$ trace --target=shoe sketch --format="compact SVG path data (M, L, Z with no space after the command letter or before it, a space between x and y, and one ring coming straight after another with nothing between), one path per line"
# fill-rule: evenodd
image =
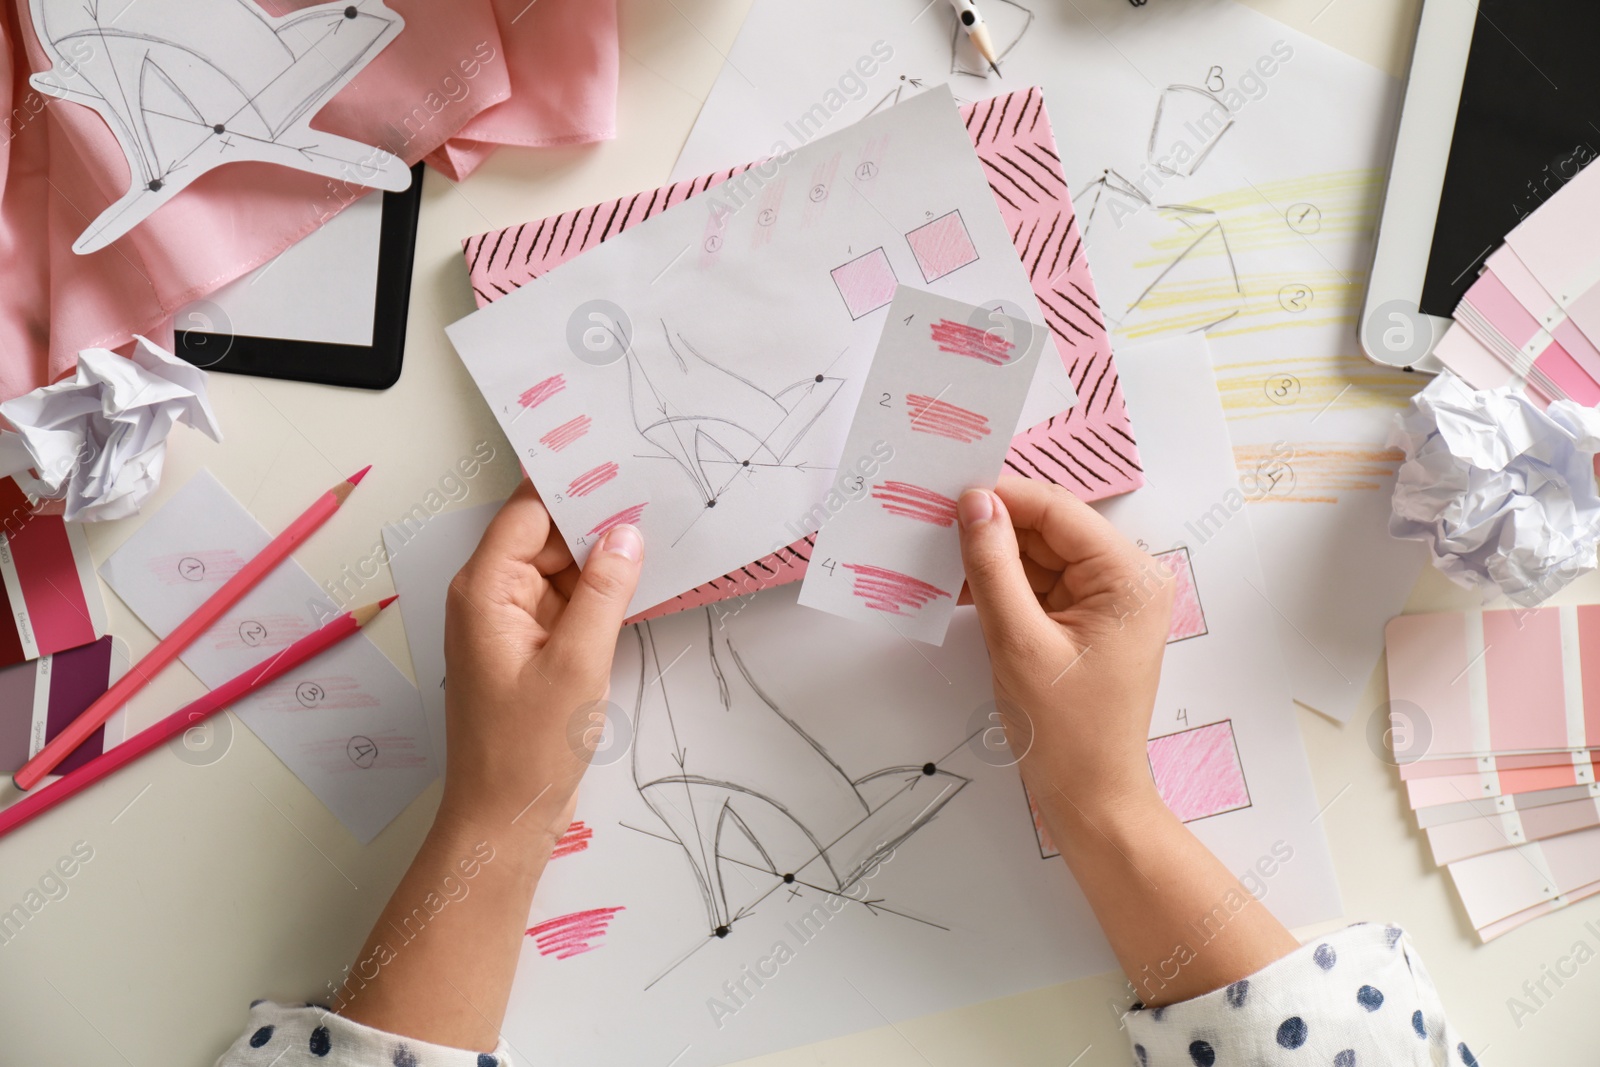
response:
M385 150L311 129L314 114L404 29L404 20L377 0L322 4L279 16L268 15L251 0L29 0L35 30L52 68L32 76L31 83L40 92L95 109L112 129L126 157L130 175L128 191L90 224L73 245L83 255L112 243L206 172L231 161L266 161L362 186L397 191L409 187L410 173L404 162Z
M1243 291L1221 216L1208 208L1176 203L1158 204L1114 170L1108 170L1089 186L1083 234L1099 263L1121 262L1128 269L1104 271L1100 285L1101 307L1109 324L1123 331L1148 329L1154 322L1192 332L1205 331L1238 314L1243 304ZM1132 282L1119 285L1124 277Z
M704 900L710 935L723 937L779 884L797 882L839 894L860 881L893 850L933 819L970 780L928 764L885 767L855 779L758 684L727 630L714 625L711 613L702 607L703 631L696 625L694 643L673 662L670 651L658 648L650 621L633 626L642 656L634 723L633 774L638 793L682 847Z
M815 372L772 394L701 354L680 334L675 334L662 322L662 345L629 344L626 353L631 410L639 433L677 463L694 484L706 506L711 507L742 472L782 465L836 397L844 379Z

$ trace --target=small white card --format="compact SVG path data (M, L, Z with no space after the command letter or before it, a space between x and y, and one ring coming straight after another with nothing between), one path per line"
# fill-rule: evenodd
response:
M893 300L839 464L837 485L812 510L820 529L798 602L850 619L882 618L904 635L936 645L943 642L963 581L955 502L966 489L994 485L1049 335L1045 327L1007 314L997 306L982 307L900 285Z
M419 697L404 675L364 635L356 635L234 705L232 709L364 845L374 837L438 774ZM153 516L101 567L101 576L145 624L164 638L270 541L270 534L207 472L202 470ZM180 655L183 663L212 689L307 635L342 611L292 558L285 561ZM377 591L355 599L349 607L378 599Z

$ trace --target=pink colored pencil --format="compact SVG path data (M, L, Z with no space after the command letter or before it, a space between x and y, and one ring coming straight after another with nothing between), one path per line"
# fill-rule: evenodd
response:
M301 639L128 740L108 750L71 773L0 812L0 837L99 781L250 694L358 632L385 607L398 598L392 596L343 614Z
M12 777L15 785L26 792L64 760L114 713L301 545L335 513L366 474L370 465L326 492L127 673L35 755Z

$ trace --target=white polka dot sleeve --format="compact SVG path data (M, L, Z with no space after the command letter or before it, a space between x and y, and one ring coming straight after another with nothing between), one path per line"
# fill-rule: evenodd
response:
M252 1003L246 1031L216 1062L215 1067L436 1067L512 1067L504 1042L492 1053L480 1053L431 1044L376 1030L340 1017L317 1005L283 1005L265 1001Z
M1133 1010L1126 1019L1137 1067L1280 1067L1477 1067L1477 1059L1447 1023L1433 983L1400 927L1361 924L1308 944L1245 979L1208 994L1162 1008Z

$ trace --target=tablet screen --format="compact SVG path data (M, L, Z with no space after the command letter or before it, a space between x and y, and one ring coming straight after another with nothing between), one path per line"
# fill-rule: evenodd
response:
M1600 36L1600 6L1589 0L1480 0L1421 300L1423 313L1449 318L1487 256L1513 227L1591 161L1600 158L1600 64L1595 55Z

